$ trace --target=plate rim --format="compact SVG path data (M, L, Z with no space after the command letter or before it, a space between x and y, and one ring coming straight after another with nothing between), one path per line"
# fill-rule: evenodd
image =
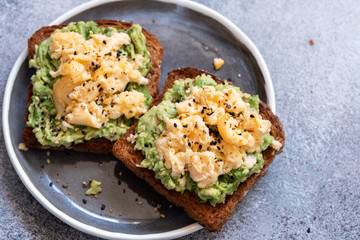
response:
M140 236L143 239L171 239L181 237L202 229L201 225L196 223L174 230L161 233L143 234L131 234L104 230L79 221L71 217L54 206L35 186L22 167L16 155L14 147L12 143L9 125L9 111L12 92L16 77L21 66L27 56L27 48L25 48L16 60L7 80L3 101L3 107L2 120L3 132L6 148L11 162L22 182L35 199L52 214L67 224L83 232L99 237L110 239L139 239ZM216 20L233 33L236 38L246 46L254 57L264 78L265 84L265 89L268 99L268 104L274 113L276 109L275 100L275 96L271 77L264 59L255 45L245 33L238 27L228 19L219 13L212 9L199 3L188 0L151 0L158 2L170 3L194 10ZM94 7L109 3L126 1L128 0L93 0L82 4L61 15L48 25L54 25L59 24L82 12Z

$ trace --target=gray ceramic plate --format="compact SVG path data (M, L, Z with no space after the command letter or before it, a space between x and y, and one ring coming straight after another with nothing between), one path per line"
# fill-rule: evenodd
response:
M155 193L153 189L137 178L112 156L105 156L71 152L51 152L50 157L43 151L30 150L26 152L18 151L18 144L22 142L21 135L24 128L24 117L26 105L26 92L33 70L29 69L25 50L16 63L9 77L4 99L3 114L3 126L5 139L10 158L21 179L36 199L55 215L67 223L80 230L97 236L116 239L133 238L163 239L178 237L196 231L202 227L187 217L181 208L173 207L162 197ZM109 19L131 21L138 23L158 37L164 48L161 83L165 81L168 72L177 67L190 66L206 70L215 74L221 78L229 78L244 91L257 94L275 110L275 103L271 80L265 64L259 52L249 39L234 25L221 15L201 5L186 1L138 1L93 1L76 8L57 19L52 24L67 23L73 21L100 19ZM97 199L85 196L85 190L82 186L82 182L88 182L90 178L101 181L103 190ZM225 65L218 71L214 72L212 63L215 56L225 59ZM154 212L153 202L161 205L158 213ZM68 189L63 188L61 184L68 184ZM160 217L160 213L165 215L164 219ZM105 209L100 209L104 203ZM47 157L51 162L47 164ZM83 203L84 198L88 203Z

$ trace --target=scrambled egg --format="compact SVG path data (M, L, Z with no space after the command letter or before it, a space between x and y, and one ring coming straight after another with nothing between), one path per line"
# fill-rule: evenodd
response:
M124 90L129 82L135 82L141 84L148 84L148 79L144 78L137 69L142 65L143 56L139 55L132 59L128 59L117 52L122 45L130 43L130 38L128 34L124 33L113 33L110 37L100 34L96 34L90 33L91 38L87 40L80 34L73 32L56 32L52 35L50 49L52 58L56 59L60 59L60 66L56 72L50 72L53 78L60 77L53 86L53 97L56 109L58 114L57 119L65 115L65 121L70 124L75 124L84 125L96 128L100 128L111 119L115 119L123 115L127 118L135 117L137 118L147 111L144 101L146 100L144 94L135 91L129 92Z
M215 70L219 70L224 64L225 63L223 59L221 58L214 58L213 62Z
M253 167L256 162L255 156L246 154L261 150L260 146L263 142L263 136L270 132L271 123L267 120L263 120L261 116L256 112L250 109L249 104L243 101L241 94L233 88L225 89L221 91L216 91L214 87L204 85L202 89L196 87L192 88L191 95L183 102L177 103L176 107L179 114L177 118L171 119L165 118L167 130L156 141L156 147L161 158L165 160L165 167L171 170L171 175L177 177L181 186L185 185L184 171L189 172L191 178L196 182L200 188L211 186L215 183L219 175L227 173L244 165L249 168Z

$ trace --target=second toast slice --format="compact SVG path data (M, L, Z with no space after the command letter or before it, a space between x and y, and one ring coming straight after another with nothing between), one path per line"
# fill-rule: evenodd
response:
M189 217L193 218L210 231L219 231L230 216L237 204L241 202L246 193L257 181L260 177L266 174L267 168L272 162L275 156L281 152L284 145L285 135L281 124L278 118L274 115L269 107L264 103L260 101L259 106L259 111L262 118L271 122L270 134L281 144L281 148L276 149L269 147L262 153L264 163L260 171L253 174L240 184L235 192L231 195L227 196L224 203L219 203L214 206L208 202L204 203L197 194L186 190L182 193L174 190L170 190L164 186L161 180L156 178L154 171L145 168L139 167L144 159L143 152L134 149L135 144L132 139L135 135L135 130L136 126L132 126L126 134L115 143L113 150L113 154L119 159L132 171L140 178L144 180L160 194L164 196L169 201L178 206L181 206ZM193 68L182 68L171 71L169 75L161 94L153 101L152 106L158 105L163 99L165 94L173 85L175 81L179 79L194 78L202 74L208 75L219 84L223 82L215 76L204 71Z

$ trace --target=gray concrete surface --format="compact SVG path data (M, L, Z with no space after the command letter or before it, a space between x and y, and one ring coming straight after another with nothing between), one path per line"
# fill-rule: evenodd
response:
M360 164L360 40L360 5L358 0L329 1L325 0L314 1L306 0L299 1L273 0L230 1L198 0L227 17L237 25L252 39L265 58L273 80L277 103L277 114L283 123L287 136L286 146L283 152L269 168L267 175L256 184L222 230L216 234L202 230L181 239L360 239L360 177L358 169ZM65 224L52 215L34 199L21 182L10 162L1 135L0 140L0 239L96 239ZM20 53L26 45L27 38L37 29L72 8L86 1L82 0L47 1L35 0L0 0L0 56L1 60L0 77L0 104L2 105L4 88L12 66ZM309 43L311 38L314 42L313 47Z

